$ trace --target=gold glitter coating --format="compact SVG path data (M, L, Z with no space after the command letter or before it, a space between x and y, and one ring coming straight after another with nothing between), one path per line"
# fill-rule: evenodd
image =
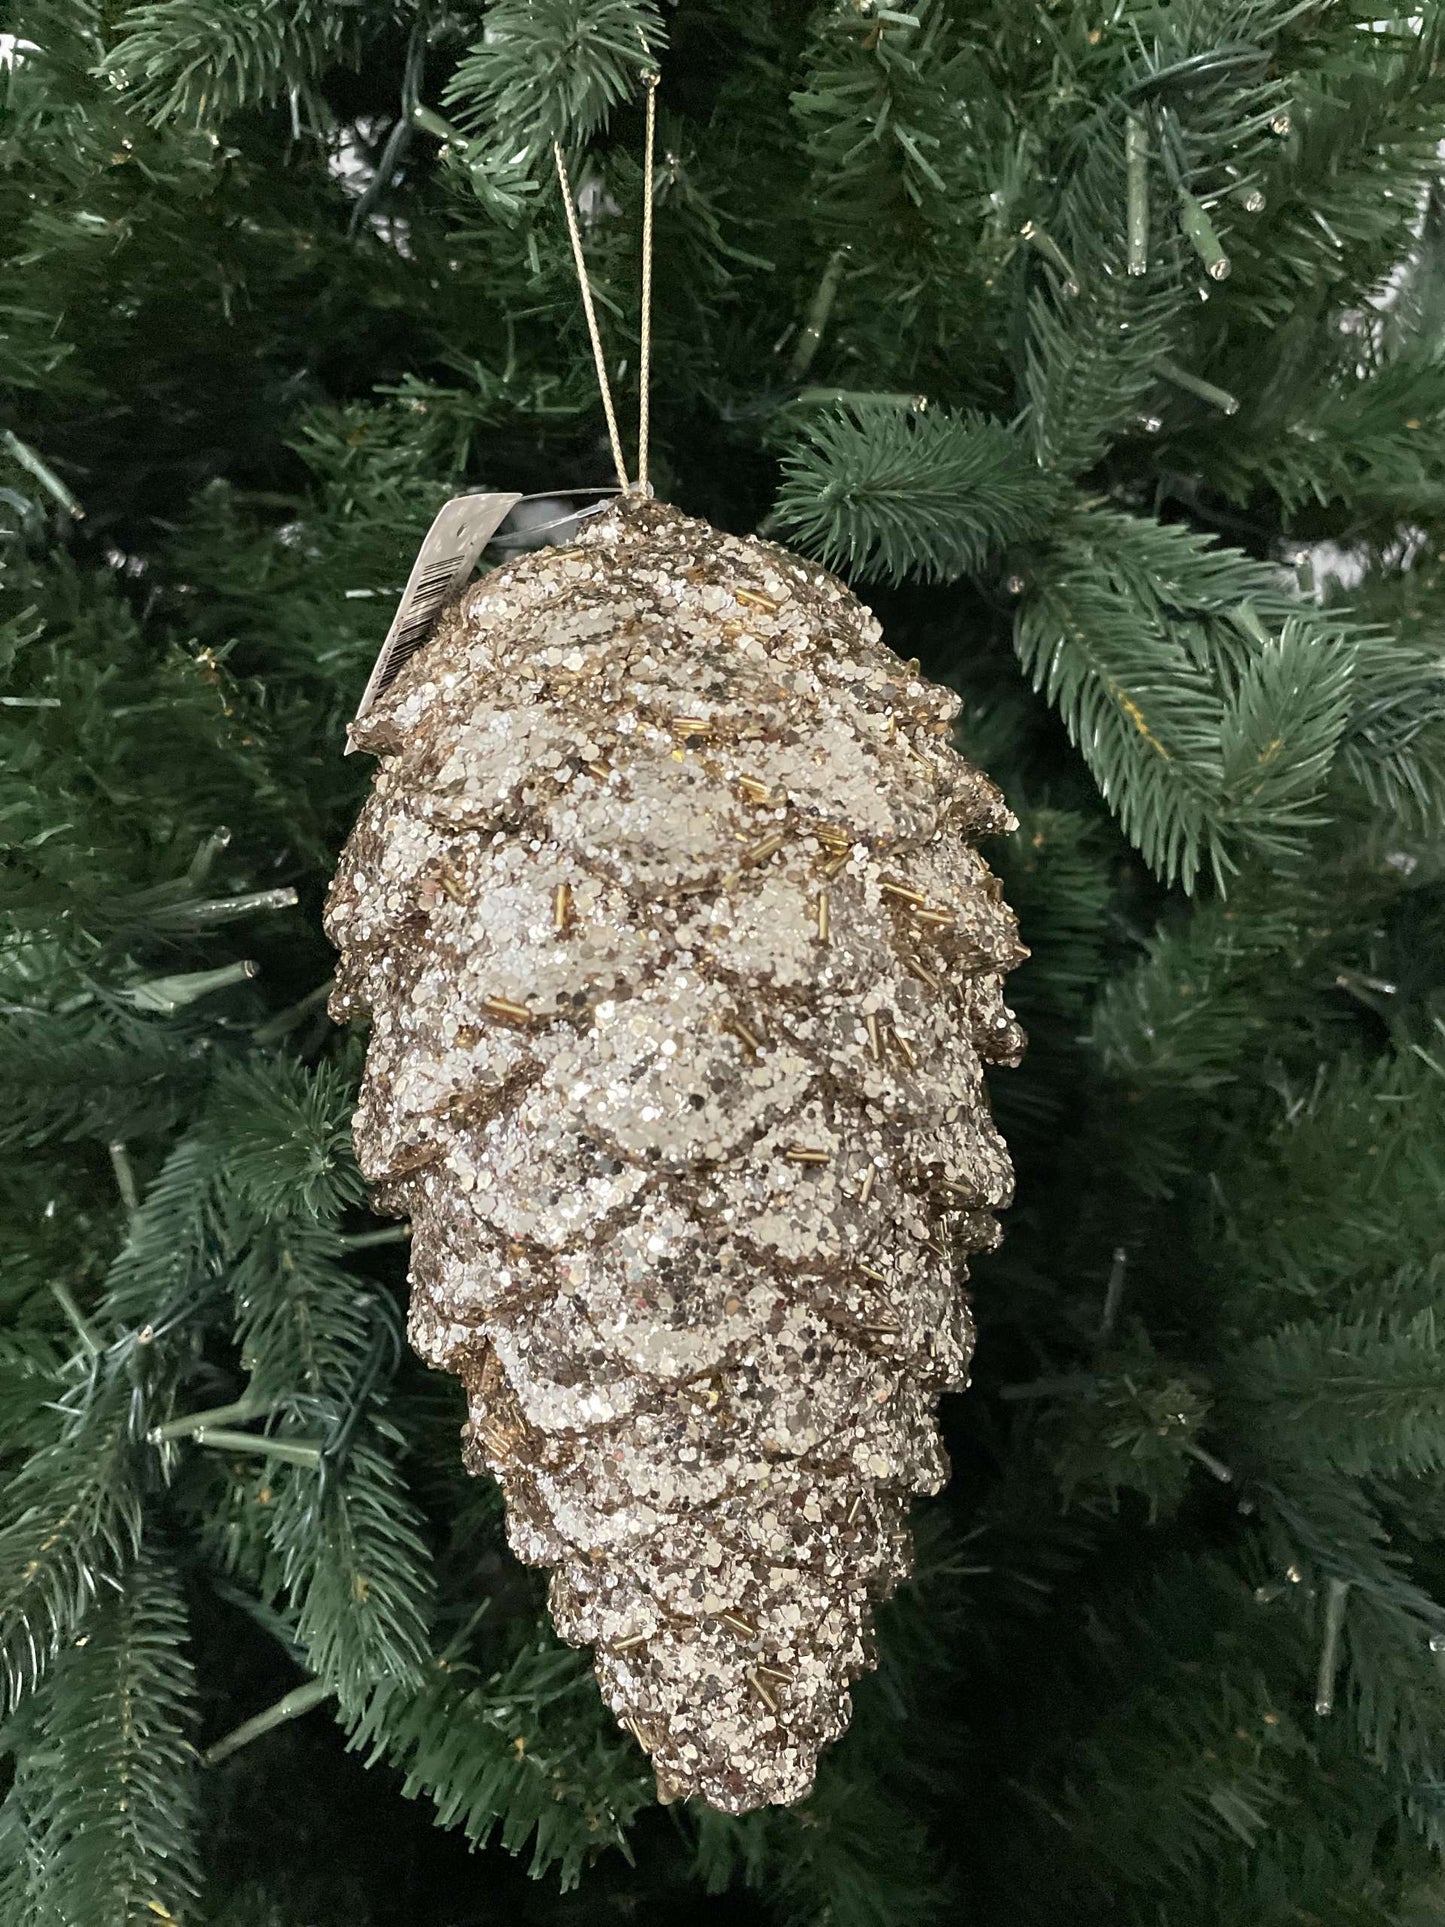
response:
M382 764L333 882L326 925L342 956L332 1014L373 1020L355 1142L382 1205L413 1218L411 1339L423 1357L465 1381L467 1462L501 1481L516 1554L552 1568L551 1610L563 1638L594 1647L597 1678L621 1725L652 1755L663 1799L699 1795L728 1813L805 1796L821 1749L847 1725L850 1681L871 1664L870 1605L909 1571L908 1502L947 1478L934 1415L941 1391L966 1384L974 1333L962 1286L964 1253L994 1245L1012 1176L983 1091L983 1065L1016 1062L1024 1040L1003 1000L1002 977L1025 953L974 837L1015 827L998 793L947 741L958 699L891 655L871 614L828 574L760 541L723 535L658 503L627 497L589 524L577 547L520 558L468 589L352 733Z

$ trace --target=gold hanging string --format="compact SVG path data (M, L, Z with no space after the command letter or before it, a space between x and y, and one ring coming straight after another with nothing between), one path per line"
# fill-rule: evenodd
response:
M653 269L653 231L657 72L646 77L646 106L642 256L637 492L650 495L648 472L650 430L651 313ZM609 377L607 373L594 300L587 272L577 211L561 144L554 141L553 150L568 230L616 472L623 492L631 492L634 486L628 479Z
M561 189L566 219L616 471L621 488L625 492L631 488L626 469L609 378L607 372L592 292L586 268L577 214L561 144L554 141L554 159Z
M638 455L638 490L644 494L650 494L648 471L650 423L651 322L653 251L654 165L656 117L656 95L659 76L654 72L647 77L642 256Z

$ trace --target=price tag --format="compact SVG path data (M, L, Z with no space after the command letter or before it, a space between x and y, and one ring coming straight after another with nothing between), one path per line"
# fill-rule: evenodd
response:
M452 498L438 512L415 560L403 594L353 719L360 720L409 660L429 639L442 606L461 588L473 570L483 547L521 497L518 493L469 493ZM351 754L353 746L349 741L345 753Z

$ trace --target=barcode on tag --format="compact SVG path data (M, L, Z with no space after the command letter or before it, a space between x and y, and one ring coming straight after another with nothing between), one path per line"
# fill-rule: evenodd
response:
M472 493L451 498L438 512L418 553L399 604L353 719L360 720L430 636L441 608L470 575L485 544L521 497L516 493ZM346 754L355 747L348 741Z

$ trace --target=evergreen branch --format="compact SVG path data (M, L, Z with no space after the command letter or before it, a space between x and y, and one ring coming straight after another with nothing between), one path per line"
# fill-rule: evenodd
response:
M984 417L859 407L818 420L783 458L783 484L773 516L773 524L829 566L874 579L945 581L976 571L1006 544L1037 534L1049 512L1054 492L1016 437Z
M1010 1001L1018 1006L1032 1032L1043 1019L1076 1025L1105 972L1113 857L1097 824L1080 813L1059 808L1020 808L1018 833L989 847L989 861L1004 880L1006 897L1027 933L1029 957L1010 978Z
M360 13L318 0L282 6L274 0L231 0L222 8L206 5L203 0L153 0L121 14L120 37L105 56L101 71L123 89L134 108L156 125L175 120L198 125L220 120L244 108L269 105L310 91L325 66L341 57L353 44Z
M946 13L936 0L920 0L884 24L846 8L817 8L814 14L800 83L790 99L813 176L812 210L822 224L850 240L863 226L875 226L900 244L959 227L971 213L967 174L976 166L967 142L959 139L957 101L967 90L973 63L951 47Z
M799 1809L766 1810L734 1819L702 1806L688 1816L696 1830L696 1862L703 1884L715 1894L736 1883L762 1895L787 1920L817 1927L887 1927L904 1920L919 1927L955 1918L956 1898L948 1890L935 1856L929 1854L924 1825L907 1801L887 1792L877 1768L862 1764L845 1773L823 1769L816 1789Z
M1380 1478L1445 1470L1445 1357L1435 1323L1440 1277L1433 1272L1393 1281L1397 1294L1406 1282L1432 1301L1413 1309L1381 1303L1379 1291L1369 1287L1350 1305L1327 1317L1296 1321L1260 1339L1230 1362L1227 1382L1232 1397L1250 1408L1234 1415L1239 1431L1278 1458L1304 1453L1310 1463L1352 1476Z
M1201 1445L1199 1435L1210 1422L1210 1401L1203 1375L1158 1357L1142 1330L1099 1361L1097 1369L1062 1385L1045 1382L1037 1388L1042 1396L1054 1392L1036 1434L1052 1465L1066 1504L1106 1502L1117 1509L1123 1491L1137 1492L1146 1503L1150 1520L1176 1512L1197 1464L1207 1465L1215 1477L1227 1482L1231 1471ZM1026 1395L1031 1387L1005 1388L1004 1397Z
M1177 527L1089 510L1063 532L1017 619L1015 646L1031 682L1053 702L1125 832L1160 876L1192 889L1205 862L1220 885L1245 854L1278 862L1297 853L1345 725L1351 655L1330 624L1312 634L1281 594L1272 571ZM1273 612L1289 611L1277 640L1248 647Z
M1285 865L1302 847L1301 833L1326 821L1321 809L1326 783L1349 718L1355 662L1354 647L1298 617L1287 620L1280 634L1251 657L1227 696L1221 736L1221 806L1226 821L1238 825L1254 856Z
M177 1141L127 1227L127 1235L107 1275L103 1309L108 1323L121 1329L153 1323L162 1309L181 1301L214 1277L220 1264L221 1236L219 1213L220 1151L202 1129Z
M1361 629L1356 647L1351 714L1342 745L1341 763L1371 805L1389 819L1404 818L1424 826L1438 820L1445 805L1445 668L1433 644L1372 628Z
M295 1216L272 1223L250 1221L241 1228L232 1217L231 1236L240 1248L228 1272L235 1308L237 1345L250 1373L248 1396L268 1405L318 1412L320 1400L343 1406L350 1387L358 1380L369 1355L381 1301L337 1261L338 1234L324 1221Z
M197 1815L194 1688L184 1600L175 1574L150 1553L130 1567L124 1587L91 1616L84 1639L64 1652L47 1684L31 1744L44 1764L40 1795L29 1817L40 1867L35 1893L40 1919L75 1927L146 1927L194 1920L201 1879L194 1833Z
M516 1853L531 1841L531 1872L556 1868L564 1891L576 1886L585 1867L609 1846L625 1847L628 1824L652 1796L649 1777L603 1707L584 1659L550 1642L529 1647L484 1683L470 1683L466 1669L439 1667L419 1694L381 1687L349 1728L349 1746L365 1754L368 1765L384 1759L404 1773L403 1793L410 1799L424 1793L436 1806L438 1825L459 1828L473 1845L483 1845L496 1832L507 1849Z
M328 1072L308 1080L285 1065L252 1067L227 1081L212 1123L219 1144L238 1137L241 1149L229 1203L229 1233L238 1254L230 1269L238 1345L251 1373L248 1396L278 1411L265 1436L279 1446L318 1434L325 1440L319 1466L277 1469L263 1514L270 1559L258 1576L268 1599L288 1598L311 1670L335 1689L344 1708L353 1712L383 1680L415 1685L421 1678L433 1581L417 1514L391 1459L401 1439L380 1417L377 1402L400 1346L388 1305L337 1262L342 1243L335 1222L357 1186L339 1109L347 1086Z
M1045 1770L1036 1772L1024 1789L1042 1823L1032 1843L1052 1860L1062 1836L1083 1844L1079 1872L1092 1899L1105 1905L1122 1883L1142 1899L1189 1887L1202 1870L1258 1843L1294 1804L1291 1764L1304 1742L1278 1685L1302 1656L1302 1643L1294 1627L1262 1628L1253 1594L1223 1561L1206 1558L1168 1562L1142 1593L1121 1600L1109 1622L1094 1622L1057 1685L1055 1737ZM1107 1693L1101 1715L1083 1735L1071 1729L1066 1712L1070 1687L1091 1663ZM1247 1635L1254 1664L1238 1667L1232 1648Z
M1438 1830L1439 1812L1422 1793L1439 1774L1438 1669L1433 1682L1425 1677L1425 1666L1435 1664L1428 1648L1442 1621L1442 1607L1417 1582L1391 1528L1358 1482L1314 1463L1296 1449L1293 1465L1280 1460L1255 1487L1265 1542L1272 1552L1271 1573L1281 1575L1255 1593L1262 1607L1308 1628L1318 1643L1323 1632L1321 1608L1333 1595L1337 1612L1343 1596L1342 1671L1345 1697L1358 1746L1364 1748L1372 1771L1387 1773L1386 1796L1427 1831Z
M1311 504L1342 507L1385 519L1391 527L1399 516L1437 515L1445 505L1445 467L1438 452L1445 418L1445 358L1433 343L1364 371L1330 365L1315 392L1292 396L1292 412L1285 418L1267 401L1252 411L1248 429L1234 425L1228 439L1220 436L1208 459L1211 479L1237 502L1245 503L1256 488L1273 491L1289 519Z
M1431 15L1383 21L1369 48L1363 47L1356 22L1343 14L1329 33L1324 17L1317 16L1302 77L1304 99L1293 110L1293 137L1260 172L1267 204L1264 218L1241 228L1232 241L1233 274L1223 294L1223 309L1273 329L1288 318L1305 286L1343 307L1366 296L1401 256L1400 211L1418 209L1424 188L1438 174L1438 134L1445 97L1440 61L1440 22Z
M1025 374L1026 408L1022 428L1042 469L1059 483L1082 476L1097 463L1116 439L1138 426L1142 403L1157 381L1157 365L1169 342L1167 305L1111 280L1101 280L1062 302L1040 291L1030 299Z
M1431 1622L1399 1608L1392 1600L1352 1587L1343 1626L1343 1671L1347 1711L1364 1754L1388 1774L1400 1805L1438 1853L1445 1837L1445 1819L1436 1802L1419 1799L1417 1790L1445 1777L1445 1752L1440 1737L1445 1715L1445 1687L1437 1652L1431 1650Z
M0 1806L0 1919L33 1923L33 1927L52 1927L40 1914L41 1883L44 1876L41 1849L28 1815L33 1796L27 1780L35 1776L26 1774L17 1763L9 1791Z
M205 1068L193 1032L150 1016L98 1006L74 1012L9 1012L0 1044L0 1092L3 1096L0 1146L33 1146L47 1141L149 1136L174 1125L198 1094Z
M1186 921L1162 926L1150 940L1143 959L1108 981L1092 1014L1089 1042L1105 1068L1134 1089L1152 1086L1167 1092L1206 1093L1236 1076L1241 1057L1275 1020L1265 989L1285 971L1298 934L1291 915L1252 903L1247 915L1212 904L1198 907Z
M472 46L457 68L443 96L463 127L484 135L487 148L498 154L543 153L556 141L568 146L583 144L606 125L614 108L634 92L646 74L654 71L664 37L656 0L493 0L486 13L486 38Z
M224 1150L227 1187L262 1221L285 1214L332 1218L338 1210L361 1203L365 1189L351 1147L351 1112L355 1094L354 1081L343 1066L327 1063L311 1073L289 1060L256 1061L228 1069L218 1080L208 1105L208 1127Z
M1384 1495L1326 1465L1312 1463L1307 1452L1287 1444L1271 1461L1260 1460L1260 1476L1250 1483L1262 1532L1272 1556L1272 1571L1284 1575L1290 1599L1295 1587L1317 1579L1340 1579L1356 1594L1378 1597L1423 1626L1437 1624L1442 1610L1413 1573L1407 1552L1397 1543L1383 1508ZM1226 1416L1226 1394L1221 1390L1220 1415Z
M29 1447L45 1427L44 1413L63 1363L57 1333L26 1322L0 1337L0 1453L6 1460Z
M1368 1061L1341 1059L1304 1091L1289 1094L1266 1138L1250 1133L1220 1169L1220 1185L1229 1207L1222 1224L1221 1267L1235 1283L1232 1314L1255 1331L1283 1299L1298 1304L1338 1305L1338 1294L1372 1281L1394 1279L1405 1266L1428 1266L1439 1252L1439 1200L1445 1189L1445 1076L1425 1058L1403 1052Z
M289 1470L276 1477L266 1516L280 1587L291 1602L309 1668L335 1692L344 1714L357 1714L371 1692L386 1683L406 1692L423 1680L432 1589L431 1561L416 1512L389 1455L404 1443L391 1428L373 1421L352 1441L341 1469Z
M1059 709L1071 739L1085 756L1104 800L1118 813L1122 829L1157 872L1190 888L1210 851L1211 795L1219 786L1218 751L1224 707L1215 679L1194 659L1180 637L1110 578L1104 558L1090 545L1069 553L1020 610L1015 637L1019 658L1031 682Z
M293 1689L279 1700L243 1722L208 1747L203 1756L203 1764L209 1768L218 1765L255 1740L304 1715L333 1697L332 1689L325 1681L311 1680Z
M37 1683L59 1650L75 1636L102 1587L114 1580L141 1543L140 1479L130 1385L113 1376L91 1395L72 1394L61 1435L34 1452L3 1494L7 1523L0 1532L0 1705L14 1705Z
M178 1143L129 1225L125 1242L110 1269L95 1321L113 1338L102 1356L85 1347L69 1369L74 1381L58 1404L59 1432L23 1464L4 1496L5 1527L0 1532L0 1660L6 1697L12 1703L37 1681L59 1648L73 1638L103 1584L113 1584L140 1546L142 1498L149 1481L144 1440L173 1369L164 1332L205 1284L214 1255L211 1245L214 1165L205 1142L194 1136Z

